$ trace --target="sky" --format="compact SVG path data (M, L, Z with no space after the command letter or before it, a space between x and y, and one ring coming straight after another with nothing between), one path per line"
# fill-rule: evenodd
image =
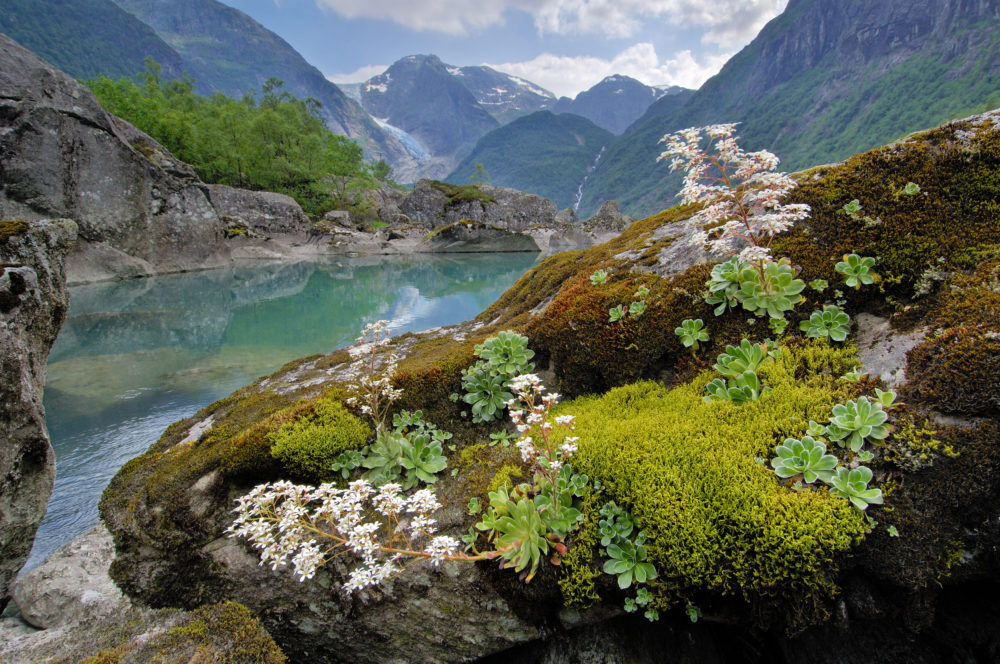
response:
M765 23L782 12L788 0L514 0L246 0L220 0L244 12L286 40L329 79L337 83L361 82L382 72L402 56L433 53L452 66L485 65L528 80L560 96L573 97L611 74L625 74L650 85L677 85L695 89L719 70L725 62L754 38Z

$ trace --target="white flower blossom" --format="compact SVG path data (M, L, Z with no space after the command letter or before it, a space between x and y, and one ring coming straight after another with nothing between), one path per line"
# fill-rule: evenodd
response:
M430 541L424 551L430 554L430 561L432 565L437 566L448 557L455 555L459 547L459 541L453 537L447 536L436 536Z
M734 135L736 124L729 123L689 128L665 136L660 140L667 146L659 159L670 161L672 171L686 171L680 196L684 204L701 203L704 207L692 217L697 224L712 228L694 234L691 243L707 247L714 253L725 256L739 253L745 261L766 260L769 256L767 249L773 236L787 230L797 221L807 218L810 212L809 206L802 204L781 205L781 200L797 185L793 178L784 173L773 173L779 162L778 158L768 151L746 152L740 148ZM708 146L702 147L703 136L708 138Z

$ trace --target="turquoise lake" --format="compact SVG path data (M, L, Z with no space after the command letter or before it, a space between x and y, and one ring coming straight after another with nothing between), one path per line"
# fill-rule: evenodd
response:
M330 261L274 265L253 263L226 269L72 287L70 312L49 357L44 401L48 428L58 464L55 488L27 566L38 565L54 550L97 524L97 501L109 480L125 462L147 450L167 426L298 357L330 351L353 342L367 322L389 319L394 334L453 324L472 318L488 306L539 260L539 254L509 253L414 257L338 258Z

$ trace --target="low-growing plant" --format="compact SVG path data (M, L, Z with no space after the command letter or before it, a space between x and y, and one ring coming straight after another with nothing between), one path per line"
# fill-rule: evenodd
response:
M769 343L755 344L746 339L742 339L739 346L727 345L725 352L719 355L713 368L724 376L735 378L748 371L755 372L766 360L779 356L779 351Z
M513 395L506 388L508 376L490 372L478 363L462 372L462 385L465 392L463 399L466 403L471 405L472 419L474 423L490 422L497 418Z
M831 495L839 496L849 500L858 509L864 511L870 504L883 504L883 497L880 489L868 489L867 486L873 476L871 469L863 465L853 469L842 466L836 470L829 481Z
M535 367L531 360L535 352L527 348L528 338L513 331L502 331L476 346L474 352L479 359L474 365L462 371L463 401L471 406L472 418L473 423L487 423L499 418L504 410L506 402L514 396L508 389L509 382L516 376L530 372Z
M590 281L593 285L597 286L606 284L609 276L606 270L600 269L590 275Z
M800 295L806 283L795 277L795 272L786 258L778 262L768 262L759 277L741 282L740 290L736 294L744 309L756 314L766 313L770 318L783 318L785 313L793 309L804 298Z
M550 543L539 512L532 499L526 496L519 496L516 501L511 499L506 487L500 487L494 492L489 493L490 504L481 521L476 524L476 528L487 533L487 541L493 541L496 551L500 553L502 567L512 566L517 573L522 574L524 582L529 582L537 572L542 554L548 554Z
M889 430L885 423L888 416L884 411L880 402L871 402L866 396L862 396L856 401L849 401L845 404L838 404L833 407L830 421L827 427L827 434L830 440L838 442L842 447L846 445L853 452L858 452L866 439L871 438L878 440L883 440L889 435Z
M317 402L312 415L284 425L278 431L268 435L271 446L271 455L280 462L293 476L314 481L322 481L332 479L334 472L333 465L341 454L363 447L372 430L361 420L346 409L339 400L324 398Z
M619 304L609 310L609 322L614 323L623 320L627 312L623 305Z
M704 324L702 319L685 319L679 327L675 328L675 333L680 339L684 346L690 348L694 351L698 351L700 342L707 342L710 338L708 334L704 329Z
M757 375L752 371L746 371L733 379L725 380L721 378L717 378L707 384L706 389L708 394L704 399L705 403L715 400L723 400L738 404L756 400L771 389L762 385Z
M869 285L875 282L875 275L871 272L871 268L875 265L875 259L870 257L862 257L857 254L853 253L842 256L843 260L835 265L835 270L843 275L845 285L856 289L860 289L861 285Z
M800 329L806 332L809 338L827 337L833 341L844 341L848 336L850 329L850 317L838 307L834 305L825 305L822 311L813 311L809 319L800 323Z
M358 450L348 450L335 457L331 467L334 472L340 472L343 479L347 479L354 470L361 466L364 458L362 452Z
M801 439L788 438L780 445L775 448L777 456L770 461L776 475L784 479L800 476L807 483L812 483L819 479L826 481L831 477L838 463L838 459L834 456L826 453L826 445L809 436L805 436Z
M644 545L645 538L641 531L635 540L624 540L617 544L611 543L604 549L609 557L603 567L604 573L616 575L619 588L625 589L634 583L644 583L656 577L655 567L646 561L648 553Z

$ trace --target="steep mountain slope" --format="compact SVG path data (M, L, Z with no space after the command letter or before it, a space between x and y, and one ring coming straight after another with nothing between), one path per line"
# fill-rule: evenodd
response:
M77 78L95 78L99 73L114 78L133 75L144 70L144 59L150 55L160 64L164 77L179 78L182 72L181 57L154 30L109 0L5 0L0 7L0 31L64 71Z
M262 87L269 78L276 77L284 82L284 88L298 98L314 98L322 104L321 113L332 131L358 140L364 146L368 157L384 157L396 170L397 176L404 182L415 172L416 162L397 139L380 128L355 101L349 98L282 39L243 13L214 0L117 0L118 5L149 25L181 55L185 72L196 78L198 91L206 95L218 90L233 96L239 96Z
M912 131L1000 104L1000 0L955 0L947 2L891 0L875 3L858 0L791 0L784 13L772 20L750 44L728 62L719 74L708 81L681 109L652 116L637 124L612 147L588 182L581 210L593 210L605 199L617 199L631 215L652 212L674 203L675 183L664 184L669 169L655 161L660 149L656 141L665 133L693 125L739 121L742 144L752 149L769 149L782 158L784 167L791 170L842 159L857 151L890 141Z
M448 177L448 181L458 184L467 184L476 170L476 164L482 164L489 176L490 184L513 188L540 195L555 201L560 208L574 206L579 186L589 172L601 151L613 138L612 134L582 117L570 114L556 115L549 111L538 111L493 131L481 138L473 150Z
M554 94L526 80L506 74L485 66L467 66L465 67L447 67L448 71L458 79L475 97L478 103L503 125L519 117L541 110L552 108L557 101Z
M557 113L571 113L588 118L597 125L615 134L620 134L641 115L654 102L662 96L680 93L684 88L675 87L667 90L646 85L635 79L622 75L613 75L607 77L589 89L578 94L575 99L561 97L553 109Z
M371 115L406 132L418 140L430 154L441 159L447 166L444 173L473 146L482 135L499 126L499 122L477 102L476 98L438 57L431 55L414 55L400 59L385 72L369 80L361 86L362 104Z

